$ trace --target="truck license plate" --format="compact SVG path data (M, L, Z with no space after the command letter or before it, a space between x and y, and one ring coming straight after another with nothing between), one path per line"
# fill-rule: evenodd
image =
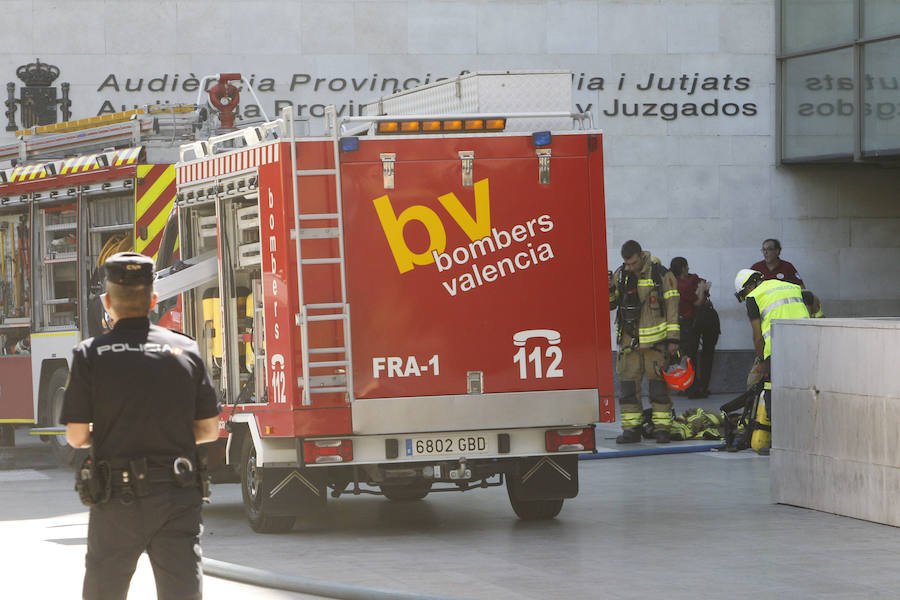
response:
M449 436L410 438L406 438L406 456L418 456L441 455L449 454L459 456L465 456L473 454L484 454L488 452L486 437L478 435L447 435Z

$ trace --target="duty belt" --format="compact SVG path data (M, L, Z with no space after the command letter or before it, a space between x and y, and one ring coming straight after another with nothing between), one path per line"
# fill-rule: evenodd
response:
M131 460L117 459L111 461L112 467L110 473L112 496L119 498L122 503L129 504L136 498L146 497L151 491L151 484L158 483L169 483L182 488L201 486L202 478L192 463L187 457L174 457L168 467L160 465L162 461L157 458L149 459L145 457Z

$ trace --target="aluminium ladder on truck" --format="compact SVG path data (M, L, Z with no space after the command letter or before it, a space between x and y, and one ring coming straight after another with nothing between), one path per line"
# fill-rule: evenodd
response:
M325 169L298 169L295 139L295 126L290 106L284 109L282 119L289 124L288 130L291 143L291 170L294 175L292 189L295 219L294 233L298 264L298 294L300 306L297 322L300 327L303 372L301 377L303 393L302 405L311 405L311 393L343 393L348 403L353 401L353 390L351 356L350 314L347 299L346 266L344 252L344 230L341 185L339 143L339 131L335 106L329 106L326 111L327 127L331 131L334 167ZM339 284L339 297L320 303L307 303L304 296L303 281L303 268L318 265L337 265L340 271ZM299 213L299 188L304 177L327 176L335 189L336 205L335 213ZM311 347L309 331L311 322L338 321L342 324L343 345L331 347ZM301 239L337 238L337 256L328 257L304 258L301 248ZM312 376L309 370L324 367L344 368L345 374ZM323 227L302 227L303 222L324 220L335 224ZM312 360L312 356L325 354L340 355L337 360Z
M303 394L302 405L310 406L312 394L343 393L346 403L352 402L353 391L350 334L350 314L347 300L346 269L344 253L344 233L340 178L339 137L335 107L327 108L333 168L306 169L298 162L296 128L290 107L285 107L280 118L262 125L214 136L206 140L183 145L180 152L182 165L191 155L198 160L220 152L230 152L239 149L252 149L272 142L273 138L291 144L290 169L294 175L291 190L295 218L291 236L295 243L298 266L297 286L300 308L293 321L299 326L303 369L297 383ZM160 272L156 287L162 301L216 280L218 256L214 252L187 259L182 266ZM226 179L211 175L192 185L179 186L178 203L182 206L210 200L222 195L238 194L257 184L250 176ZM330 212L300 213L299 193L304 181L315 177L326 177L336 196L336 207ZM303 284L303 270L330 268L339 269L338 288L334 296L319 302L308 302ZM331 322L340 322L341 340L338 345L316 346L310 342L310 327ZM303 255L301 241L335 239L337 248L333 256L308 257ZM338 368L345 372L331 375L312 375L310 370L319 368ZM323 355L338 355L328 360L316 360Z
M38 126L16 131L17 141L0 146L0 161L10 160L21 164L38 160L45 161L80 154L130 146L135 147L149 140L159 140L172 144L189 136L196 128L196 104L155 104L124 111L50 125Z

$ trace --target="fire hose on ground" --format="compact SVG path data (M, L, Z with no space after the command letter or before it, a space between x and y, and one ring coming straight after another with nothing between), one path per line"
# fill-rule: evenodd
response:
M454 600L448 597L428 595L378 589L287 575L208 558L202 558L203 574L215 577L257 586L330 598L349 600Z
M649 455L655 455L702 452L724 449L724 444L720 441L706 444L676 445L661 447L642 448L630 450L599 451L595 453L579 455L579 460L607 459Z

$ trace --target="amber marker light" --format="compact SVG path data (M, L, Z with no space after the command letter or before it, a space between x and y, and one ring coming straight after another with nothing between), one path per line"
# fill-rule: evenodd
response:
M393 121L383 121L378 124L378 133L394 133L398 132L400 127L399 122Z
M406 121L400 123L400 131L404 133L412 133L420 131L421 122L417 121Z
M463 126L463 122L460 120L450 120L448 121L444 121L443 125L443 129L447 131L458 131L462 130Z
M484 129L484 119L473 119L471 120L465 120L465 126L464 126L466 130L480 130Z
M441 121L424 121L422 124L423 131L441 131Z
M490 130L501 130L505 129L505 119L487 119L485 125L485 129Z

